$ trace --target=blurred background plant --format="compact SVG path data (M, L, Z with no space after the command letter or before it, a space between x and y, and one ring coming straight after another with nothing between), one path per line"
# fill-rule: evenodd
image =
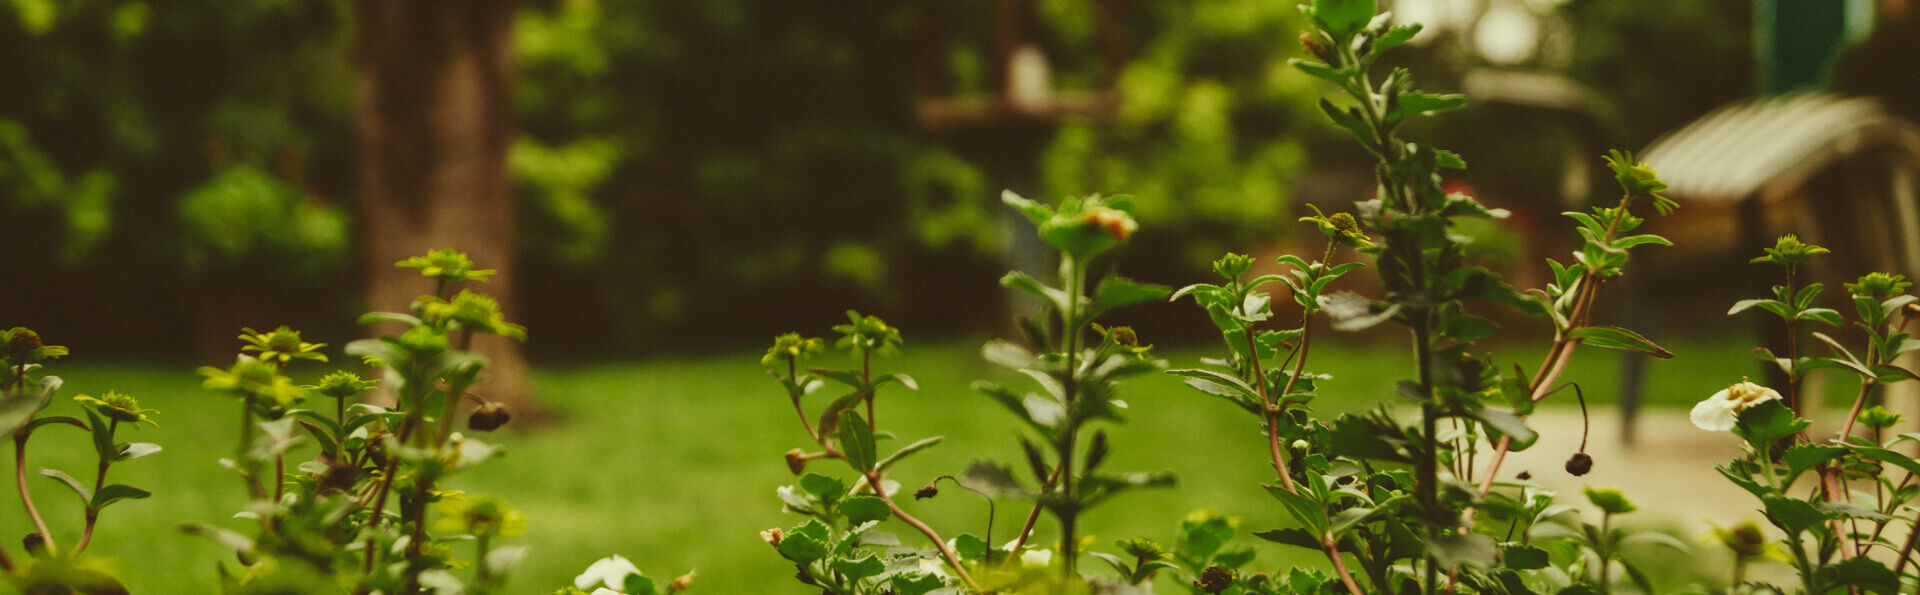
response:
M1289 3L1231 0L1191 2L1007 1L988 7L946 0L845 11L808 3L545 0L522 3L510 28L513 58L511 172L519 288L539 288L538 298L511 305L547 338L530 344L536 359L751 344L768 328L798 326L854 305L936 334L1004 319L989 280L1021 249L995 197L1002 186L1039 197L1127 190L1155 226L1129 261L1134 277L1166 279L1200 276L1212 254L1282 240L1304 201L1342 199L1367 192L1365 163L1316 124L1311 82L1283 66L1298 51L1299 14ZM288 323L337 341L357 331L334 322L357 310L363 276L353 148L357 71L352 34L357 6L341 0L178 1L161 5L138 0L13 0L0 4L0 54L12 91L0 97L0 219L33 232L0 234L8 285L44 289L0 293L0 310L22 313L92 352L138 356L223 345L226 338L193 330ZM1581 99L1558 107L1488 95L1435 135L1475 164L1473 179L1457 180L1496 205L1558 211L1578 175L1601 176L1596 165L1558 156L1593 155L1600 146L1632 146L1754 88L1753 9L1741 3L1657 8L1635 3L1402 0L1399 18L1430 22L1415 56L1430 88L1456 91L1511 71L1554 78ZM1060 101L1092 95L1096 109L1060 114L1015 113L957 125L928 116L938 100L994 102L1019 92ZM108 330L76 323L98 309L201 313L145 318ZM1532 240L1524 224L1518 236L1488 243L1495 253ZM1536 132L1521 139L1479 132L1518 125ZM772 295L798 308L755 308ZM698 327L704 344L689 344L680 331Z

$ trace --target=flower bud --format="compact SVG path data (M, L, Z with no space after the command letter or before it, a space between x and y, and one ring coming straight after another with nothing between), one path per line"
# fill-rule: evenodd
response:
M761 532L760 536L770 545L777 547L784 537L782 529L777 528L773 528Z
M28 554L37 557L45 557L47 554L46 541L43 535L38 532L31 532L24 536L22 540L23 548Z
M796 448L789 451L785 454L785 460L790 471L795 475L799 475L804 472L807 463L807 459L802 451Z
M1516 475L1516 479L1522 481L1526 481L1532 478L1531 472L1523 470Z
M1233 571L1217 566L1213 566L1206 569L1193 584L1207 594L1215 594L1223 592L1233 585L1237 577Z
M1565 465L1566 471L1572 475L1577 476L1582 476L1590 472L1593 464L1592 458L1587 454L1583 452L1578 452L1568 459Z
M678 577L667 586L667 593L686 591L695 579L695 572L689 571L688 573Z
M511 416L505 406L498 403L489 402L477 407L468 417L468 428L475 431L489 432L497 429L508 422Z
M934 482L920 488L914 493L915 500L920 500L934 497L938 495L937 484L938 479Z
M33 350L43 346L41 338L36 332L25 328L19 328L14 331L7 344L8 354L16 359L23 357Z

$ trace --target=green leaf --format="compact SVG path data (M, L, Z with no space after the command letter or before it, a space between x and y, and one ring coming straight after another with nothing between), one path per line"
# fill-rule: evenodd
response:
M1663 237L1649 234L1642 234L1613 239L1611 246L1616 249L1623 250L1641 245L1650 244L1665 246L1673 246L1672 242Z
M1373 18L1376 12L1375 0L1313 0L1309 16L1322 28L1333 34L1337 39L1344 40L1361 31Z
M161 451L163 447L152 443L122 443L116 446L118 453L114 459L116 461L123 461L141 458Z
M104 460L113 460L117 452L112 441L112 427L98 414L94 408L89 407L84 409L90 421L90 432L93 446L99 459Z
M1304 530L1296 528L1287 528L1253 533L1257 537L1277 543L1318 550L1322 547L1320 542L1310 533Z
M886 570L886 564L877 556L871 554L852 560L844 559L834 560L831 564L832 568L846 577L849 581L856 581L869 577L877 575Z
M876 461L876 445L871 429L863 418L855 411L849 409L841 412L839 432L842 450L848 463L857 471L863 473L874 468Z
M1603 348L1643 352L1662 359L1669 359L1673 357L1671 353L1638 334L1623 328L1608 326L1590 326L1575 329L1568 334L1572 337L1578 339L1585 345Z
M1466 104L1466 96L1458 94L1431 94L1415 91L1401 93L1394 113L1386 115L1389 122L1397 122L1416 116L1425 116L1462 107Z
M1392 27L1381 33L1374 42L1373 52L1377 54L1411 41L1424 27L1418 23L1408 25ZM1453 169L1465 169L1464 162L1458 167ZM1448 166L1442 163L1443 168Z
M1211 386L1217 386L1225 391L1213 390L1192 382L1188 383L1203 392L1224 396L1236 394L1255 401L1260 400L1260 395L1254 387L1234 376L1213 370L1199 369L1175 369L1166 371L1166 373L1190 378L1202 381Z
M148 497L152 494L145 490L122 484L112 484L104 487L92 497L90 506L96 510L103 509L119 500L128 499L143 499Z
M976 460L956 479L963 487L995 499L1004 498L1031 498L1032 494L1019 484L1009 467L992 461Z
M1523 419L1512 411L1489 407L1476 409L1469 412L1469 416L1484 423L1494 434L1488 437L1496 440L1502 436L1512 437L1511 451L1516 452L1522 451L1534 444L1538 438L1538 434L1524 423Z
M995 339L984 344L982 348L982 357L988 361L1012 369L1026 368L1033 365L1036 357L1024 347L1004 340Z
M1262 484L1265 489L1278 500L1292 517L1316 536L1325 536L1329 528L1329 520L1324 505L1306 497L1287 492L1282 486Z
M1428 551L1438 564L1445 568L1464 566L1478 568L1493 568L1496 557L1496 546L1491 538L1476 533L1460 534L1449 531L1433 538L1428 544Z
M851 496L840 502L837 509L840 514L848 518L852 524L857 525L873 521L881 521L891 517L891 512L885 501L873 495L860 494Z
M876 468L882 471L886 470L896 463L908 456L935 445L944 440L944 436L934 436L917 441L902 448L879 462Z
M1338 84L1344 85L1349 76L1345 70L1335 69L1322 61L1294 58L1289 60L1289 64L1301 71L1312 76Z
M1545 568L1549 563L1548 551L1528 544L1501 544L1499 548L1505 567L1516 570L1534 570Z
M27 432L32 432L43 426L55 424L60 424L69 425L84 430L90 429L86 423L74 417L68 416L47 416L35 418L24 427Z
M1840 328L1843 324L1842 315L1833 309L1823 308L1809 308L1799 311L1794 318L1798 320L1813 320L1827 325L1834 328Z
M1047 286L1028 275L1018 271L1007 273L1001 280L1002 286L1042 297L1058 311L1066 311L1069 297L1064 291Z
M983 539L970 533L963 533L954 538L954 549L956 554L964 560L983 560L991 547Z
M896 595L926 595L945 586L944 581L938 576L930 574L895 574L891 580L891 585Z
M847 494L846 484L839 479L817 473L810 472L801 476L798 481L798 486L821 501L830 503Z
M1796 536L1810 528L1820 525L1826 519L1826 515L1804 500L1776 495L1769 495L1761 497L1769 520L1792 536Z
M1117 308L1140 303L1165 300L1171 295L1172 289L1166 286L1138 282L1117 276L1111 276L1102 281L1096 289L1090 316Z
M1846 452L1846 448L1841 446L1808 444L1797 444L1788 448L1781 457L1781 461L1787 465L1788 471L1784 478L1789 485L1801 474L1819 464L1837 457Z
M83 505L90 505L94 496L91 490L79 481L64 472L54 469L41 468L38 472L43 476L53 479L70 488L80 499Z
M621 593L625 595L654 595L658 593L656 584L651 578L636 573L627 575L622 583Z
M51 388L43 386L47 382L43 380L42 390L0 391L0 420L0 435L10 435L28 424L36 414L45 409L59 383L56 379L51 381Z
M1870 593L1892 595L1898 592L1899 584L1899 577L1879 561L1866 557L1858 557L1820 568L1819 575L1823 581L1838 586L1858 586Z
M1736 420L1735 433L1741 436L1757 449L1764 452L1771 448L1771 444L1777 440L1805 429L1811 422L1797 418L1794 413L1778 400L1767 400L1740 412Z
M826 557L830 551L827 544L813 536L795 533L784 536L776 548L781 555L792 561L803 564L809 563Z

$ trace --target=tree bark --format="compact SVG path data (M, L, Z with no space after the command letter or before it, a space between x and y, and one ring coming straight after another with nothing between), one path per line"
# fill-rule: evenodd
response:
M397 261L441 247L466 251L481 267L500 270L492 281L474 289L496 297L510 320L515 319L511 190L505 161L514 131L510 98L514 69L511 37L515 0L462 0L455 2L416 0L355 0L358 101L356 124L360 226L368 308L383 311L403 311L416 297L433 292L432 284L412 270L395 268ZM517 342L490 335L476 338L475 348L492 359L491 381L478 387L483 397L508 405L517 422L537 420L541 414L531 395L526 363Z

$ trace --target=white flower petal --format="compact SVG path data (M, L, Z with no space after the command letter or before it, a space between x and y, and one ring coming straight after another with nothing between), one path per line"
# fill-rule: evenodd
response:
M1695 426L1708 431L1727 431L1733 428L1737 420L1737 413L1734 403L1726 398L1729 391L1723 390L1706 400L1700 402L1690 411L1690 419Z
M614 555L597 561L590 565L586 571L574 579L575 588L586 589L597 584L603 584L616 589L623 587L627 576L640 573L636 566L622 556Z
M1045 567L1049 565L1053 556L1052 550L1037 549L1025 551L1021 555L1021 562L1023 567Z

